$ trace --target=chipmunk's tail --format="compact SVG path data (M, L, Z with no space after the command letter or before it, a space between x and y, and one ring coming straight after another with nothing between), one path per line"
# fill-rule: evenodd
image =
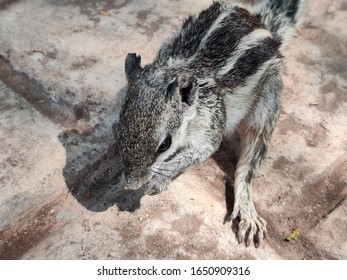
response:
M263 0L252 9L254 13L259 17L263 24L277 37L284 43L289 39L295 34L295 28L301 24L301 14L304 4L305 0Z

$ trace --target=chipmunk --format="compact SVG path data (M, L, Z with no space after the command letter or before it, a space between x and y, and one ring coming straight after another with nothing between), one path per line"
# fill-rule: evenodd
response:
M173 179L191 165L205 161L218 149L223 138L229 137L237 130L241 131L240 153L234 176L234 208L229 220L240 219L237 236L239 243L245 242L247 246L253 241L257 248L266 234L266 221L258 215L253 203L251 192L251 182L256 171L264 159L279 113L282 84L281 78L283 63L280 48L293 34L298 23L303 4L303 0L264 0L253 6L233 5L222 2L216 2L196 16L190 16L184 22L180 30L171 38L162 44L152 63L142 67L140 55L129 53L125 60L125 73L128 84L121 100L119 115L113 127L115 138L124 167L124 176L130 189L145 186L145 193L150 195L157 194L165 190Z

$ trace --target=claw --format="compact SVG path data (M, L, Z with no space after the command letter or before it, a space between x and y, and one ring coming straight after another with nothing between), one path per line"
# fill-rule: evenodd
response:
M239 244L245 241L245 245L248 246L254 241L255 247L257 248L260 246L261 240L267 236L266 226L267 224L265 220L257 215L256 212L251 214L247 213L247 214L238 206L236 206L233 211L228 220L235 220L238 216L240 219L238 226L237 239Z
M243 242L243 230L245 221L243 220L241 220L238 226L238 232L237 237L238 235L238 242L239 244Z
M250 227L249 234L248 232L248 237L246 241L246 246L248 247L254 238L256 231L256 226L253 222Z
M257 230L256 234L254 238L254 243L256 248L258 248L260 245L261 241L263 238L263 232L261 230Z

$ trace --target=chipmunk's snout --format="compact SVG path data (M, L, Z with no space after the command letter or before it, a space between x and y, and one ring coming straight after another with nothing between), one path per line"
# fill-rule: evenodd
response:
M142 177L140 176L136 176L136 174L133 174L135 173L129 170L125 170L127 171L124 171L124 175L125 179L129 184L133 182L138 180L139 177Z
M128 167L130 166L126 167L123 174L124 174L125 179L128 183L132 183L135 181L141 181L141 179L147 176L147 169L144 169L136 167Z
M124 171L123 176L125 184L125 188L128 189L132 189L132 190L140 188L146 181L147 176L145 175L147 174L140 174L143 176L137 176L137 174L135 173L133 173L128 170L126 171Z

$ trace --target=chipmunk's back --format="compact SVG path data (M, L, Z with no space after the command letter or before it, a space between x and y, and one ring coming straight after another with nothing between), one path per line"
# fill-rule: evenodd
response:
M236 6L230 6L224 3L215 2L212 6L202 12L197 16L190 16L184 23L180 31L171 39L162 45L154 61L153 65L160 67L165 67L176 68L180 71L186 69L194 72L194 74L203 79L210 78L214 79L221 86L228 86L229 89L234 88L244 81L246 77L255 73L260 66L266 61L279 56L279 52L280 40L269 31L256 15L252 14L244 8Z

